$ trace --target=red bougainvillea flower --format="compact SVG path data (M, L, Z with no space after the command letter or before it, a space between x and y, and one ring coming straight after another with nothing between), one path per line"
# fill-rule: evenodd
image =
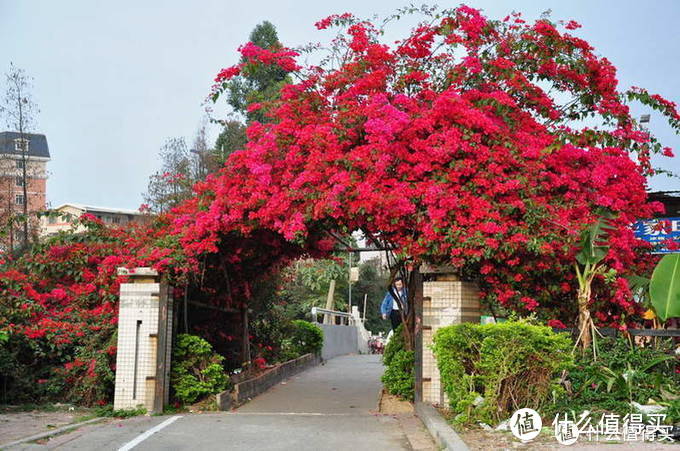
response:
M648 246L634 238L629 225L637 219L651 217L660 207L647 201L646 177L654 172L649 157L656 153L670 154L630 115L629 102L638 101L663 113L676 130L680 127L677 105L642 89L619 90L615 66L572 32L581 26L573 21L560 25L543 18L528 24L516 13L502 21L490 20L474 8L463 6L438 14L426 9L427 20L398 42L383 42L381 28L348 14L333 15L316 23L318 29L338 28L338 35L329 45L332 56L320 65L303 66L290 49L264 50L249 43L239 49L249 65L279 65L293 71L297 81L282 87L280 98L267 104L268 124L250 123L246 148L232 154L222 171L196 186L197 196L173 212L174 233L184 249L188 266L211 253L224 254L220 262L236 280L232 292L250 293L249 281L298 255L323 255L329 237L359 229L371 240L389 244L402 256L456 267L465 277L478 281L485 300L524 310L553 309L567 313L574 297L573 263L580 232L605 209L615 216L607 262L616 272L614 283L597 282L593 300L607 317L623 310L632 314L637 308L621 281L627 273L647 270L653 259L646 256ZM218 76L222 83L214 93L217 98L228 86L227 77ZM220 73L234 75L235 68Z
M547 324L549 327L562 329L566 329L566 325L559 320L554 319L547 321Z

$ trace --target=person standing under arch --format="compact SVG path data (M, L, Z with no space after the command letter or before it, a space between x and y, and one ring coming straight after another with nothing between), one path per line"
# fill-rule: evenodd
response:
M388 290L381 304L381 312L383 320L390 319L393 331L400 325L402 321L399 302L393 297L392 292ZM407 291L404 285L402 277L397 277L393 283L393 289L396 295L397 294L406 314L407 306Z

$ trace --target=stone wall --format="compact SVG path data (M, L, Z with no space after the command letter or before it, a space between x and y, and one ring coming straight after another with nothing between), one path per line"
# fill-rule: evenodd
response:
M368 344L371 337L371 332L365 328L365 319L362 319L360 315L359 310L357 306L352 306L352 315L355 327L357 331L357 352L363 354L368 354L370 351Z

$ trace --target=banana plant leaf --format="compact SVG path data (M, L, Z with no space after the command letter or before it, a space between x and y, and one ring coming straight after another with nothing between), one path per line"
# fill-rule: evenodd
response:
M576 259L582 266L588 264L593 265L598 263L607 255L609 248L607 241L609 231L613 229L609 222L612 218L612 214L608 212L601 212L598 220L592 224L581 233L580 252L576 255Z
M650 295L653 307L657 315L664 322L669 318L680 317L680 254L668 254L660 260L653 272L650 284Z

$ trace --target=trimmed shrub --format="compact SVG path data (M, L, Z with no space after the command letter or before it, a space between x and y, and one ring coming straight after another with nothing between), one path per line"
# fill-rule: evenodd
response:
M449 397L450 407L457 416L455 421L463 423L475 421L494 422L508 418L514 410L526 407L538 410L555 398L563 391L556 378L564 370L573 367L572 342L568 336L553 332L550 327L533 325L523 321L512 321L507 323L482 325L474 324L463 324L442 328L435 334L433 348L439 369L444 390Z
M399 350L394 354L381 379L386 389L389 393L413 402L414 396L415 375L414 372L414 351Z
M403 333L403 325L399 325L392 335L389 341L386 345L384 350L382 359L385 366L389 366L391 362L393 357L397 352L401 350L405 350L405 343Z
M205 396L223 391L229 386L229 381L222 365L223 357L213 352L212 346L205 340L197 336L186 334L179 334L173 353L171 372L171 383L176 399L184 403L192 403Z
M283 356L285 360L290 360L299 357L308 353L320 353L323 345L323 330L318 326L310 322L302 320L295 320L291 322L290 336L282 341L281 347Z
M415 356L414 351L406 351L403 335L403 327L400 325L394 332L384 351L383 358L383 362L386 367L385 371L381 379L386 389L389 393L400 397L404 399L412 401L414 396L415 376L414 368Z

